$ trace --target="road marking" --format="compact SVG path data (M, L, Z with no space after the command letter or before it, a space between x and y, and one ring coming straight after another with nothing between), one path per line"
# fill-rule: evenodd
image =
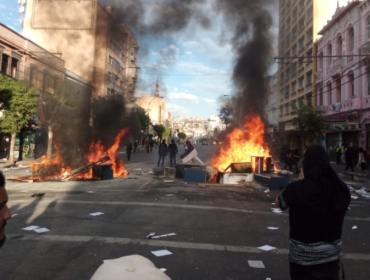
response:
M97 205L108 205L131 206L140 206L153 207L176 208L196 210L221 211L235 212L238 213L253 214L270 215L281 216L287 219L287 213L282 213L278 214L266 211L250 210L225 207L204 206L192 205L173 204L163 203L156 203L134 202L108 201L89 201L69 200L65 200L57 199L53 200L49 199L39 199L38 204L48 204L52 203L67 204L74 204ZM370 217L366 218L356 217L345 217L346 220L359 221L370 222ZM16 199L11 201L7 204L11 206L20 203L29 203L34 200L18 200Z
M255 247L243 246L221 245L217 244L184 242L170 241L126 238L112 237L90 236L55 235L25 235L21 236L18 234L8 234L7 236L10 240L14 239L19 240L31 241L54 242L90 242L94 241L108 244L133 245L147 246L164 247L199 250L218 251L222 251L242 253L258 253L256 254L267 253ZM342 253L340 258L345 259L368 261L370 260L370 254L354 253ZM283 254L287 255L290 251L287 249L277 248L277 249L269 252L269 254Z

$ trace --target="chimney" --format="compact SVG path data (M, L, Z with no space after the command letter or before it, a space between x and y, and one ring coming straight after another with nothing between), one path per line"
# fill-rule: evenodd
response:
M112 15L112 6L111 5L107 5L106 7L106 11L110 14Z

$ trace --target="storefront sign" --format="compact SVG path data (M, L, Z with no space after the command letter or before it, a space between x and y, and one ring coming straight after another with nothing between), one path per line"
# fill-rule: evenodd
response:
M325 118L328 122L332 121L341 122L358 122L359 120L359 115L357 111L353 112L350 113L346 112L330 115L326 115Z

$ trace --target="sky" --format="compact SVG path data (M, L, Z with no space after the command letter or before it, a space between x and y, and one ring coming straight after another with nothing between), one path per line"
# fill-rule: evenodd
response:
M166 102L166 108L174 117L179 116L186 117L219 115L217 110L222 104L222 100L230 97L234 91L233 84L231 80L234 59L233 46L220 41L220 32L216 23L210 30L205 30L191 24L183 31L174 37L163 35L152 39L138 37L140 51L136 66L140 67L136 95L136 97L154 95L156 79L160 84L160 94ZM0 22L10 27L16 31L22 34L18 2L14 0L0 0ZM277 8L273 14L274 24L272 32L274 36L274 45L276 45L278 25ZM276 73L276 65L274 65L272 56L272 66L270 74Z

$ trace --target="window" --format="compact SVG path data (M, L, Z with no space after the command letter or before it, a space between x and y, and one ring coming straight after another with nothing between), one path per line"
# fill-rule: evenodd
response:
M342 41L342 37L340 37L338 38L337 47L337 55L342 55L342 46L343 42Z
M296 82L294 82L291 84L291 88L293 94L296 90Z
M309 73L306 75L307 85L312 84L312 73L313 72Z
M54 79L54 93L58 93L58 92L60 89L60 81L58 76L55 76Z
M285 114L288 114L289 112L289 103L286 103L285 106Z
M313 55L312 50L308 52L307 55L307 65L311 63L313 59L312 58Z
M350 41L349 43L350 49L349 49L352 54L353 54L354 50L354 29L352 26L349 30L349 41Z
M336 102L341 102L341 80L340 78L336 80Z
M302 29L305 27L305 20L303 17L299 22L299 28Z
M289 96L289 85L285 87L285 96Z
M367 78L367 94L370 95L370 73L368 69Z
M293 111L295 111L297 106L296 104L296 100L293 100L291 103L292 112Z
M367 38L369 41L370 37L370 15L367 19Z
M292 54L293 56L297 54L297 45L295 44L292 48Z
M116 59L111 56L109 56L109 62L115 69L119 71L121 69L120 64Z
M331 58L332 54L332 46L333 45L329 44L328 49L328 63L327 68L330 69L332 61L332 56Z
M121 51L117 44L115 43L111 40L110 41L110 47L115 53L119 55L121 52Z
M354 74L352 73L350 73L348 77L349 94L349 97L354 97L355 95L354 80Z
M300 77L302 78L299 78L298 83L299 83L299 87L300 89L304 87L304 77Z
M302 57L300 57L298 62L300 67L303 67L304 65L304 58Z
M323 68L323 54L324 56L323 52L320 52L318 61L319 69L320 70L324 69Z
M283 114L283 106L281 105L279 109L280 109L280 116L284 115Z
M117 76L114 74L110 72L108 72L108 78L111 82L116 83L117 83L118 79L119 80L118 76Z
M18 73L18 59L14 58L12 58L11 61L11 77L15 78L16 80Z
M333 104L332 93L332 86L330 82L327 86L327 91L328 101L328 105L329 105Z
M320 85L319 92L319 96L318 100L319 98L319 104L317 105L324 105L324 102L323 89L322 85Z
M47 91L50 93L54 93L55 83L55 77L49 76L49 82Z
M298 43L299 47L299 49L303 48L305 43L304 36L300 38Z
M307 97L307 104L312 104L312 94L308 94Z
M43 85L42 90L46 92L48 91L49 87L49 73L45 71L44 70L43 77Z
M31 66L30 75L30 82L33 86L37 87L37 72L38 72L36 67L35 66Z
M2 54L1 67L1 73L6 74L8 73L7 69L8 69L9 56L5 54Z

